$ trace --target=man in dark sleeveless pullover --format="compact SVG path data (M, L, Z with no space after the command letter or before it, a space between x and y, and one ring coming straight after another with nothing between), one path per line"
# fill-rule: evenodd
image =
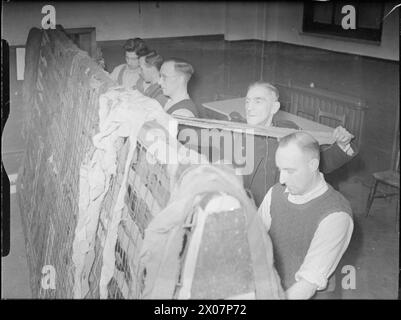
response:
M199 112L195 104L189 96L187 89L187 85L194 71L193 66L184 60L176 58L171 58L164 62L160 70L160 79L159 83L164 93L169 99L164 107L165 111L169 114L191 117L199 117Z
M275 263L288 299L308 299L315 295L316 291L325 289L330 276L335 270L350 241L353 229L352 211L349 202L338 192L325 182L324 176L319 170L319 144L312 136L304 132L297 132L281 138L275 156L275 161L280 173L280 181L269 190L259 208L258 213L261 217L272 239Z
M159 84L160 76L160 69L163 62L163 57L153 50L148 54L140 58L139 63L141 72L141 76L134 88L139 91L143 94L158 101L162 107L164 107L168 99L164 94Z

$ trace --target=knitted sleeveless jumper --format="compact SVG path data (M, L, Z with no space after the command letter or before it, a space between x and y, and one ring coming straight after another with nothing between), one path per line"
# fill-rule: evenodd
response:
M295 204L288 201L288 193L284 193L285 187L280 184L277 184L273 187L271 200L270 211L272 222L269 233L272 239L275 263L278 272L282 280L283 290L287 290L291 285L295 283L295 274L301 266L309 248L315 232L320 222L331 213L338 212L344 212L348 214L352 217L352 211L349 202L338 192L328 185L328 189L324 194L304 204Z
M168 114L172 114L175 111L182 109L186 109L190 111L194 114L195 117L199 117L199 111L197 107L194 102L190 99L185 99L175 104L169 109L167 111Z

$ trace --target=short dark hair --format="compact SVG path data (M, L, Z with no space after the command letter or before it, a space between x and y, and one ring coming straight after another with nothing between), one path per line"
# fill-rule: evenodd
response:
M170 58L165 61L166 62L173 62L174 64L175 71L180 73L183 74L187 82L189 81L194 73L194 69L192 65L190 63L183 59L179 58Z
M300 148L302 152L307 153L313 158L320 160L320 149L318 141L314 137L308 133L303 131L297 131L283 137L279 139L279 143L278 147L283 147L289 145L290 143L294 143Z
M160 70L161 66L163 63L163 57L160 55L154 50L152 50L146 55L144 59L145 63L148 67L151 66L153 66L157 68L157 70Z
M248 92L251 88L259 86L264 88L275 96L275 98L278 102L279 96L279 92L277 88L273 85L267 82L261 81L257 81L249 85L248 90Z
M127 52L135 52L138 57L144 56L148 54L149 52L149 50L144 40L140 38L135 38L133 39L128 39L124 45L124 50Z

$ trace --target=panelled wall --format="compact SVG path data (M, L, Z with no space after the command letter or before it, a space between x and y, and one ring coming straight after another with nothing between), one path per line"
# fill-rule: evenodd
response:
M399 106L399 62L342 53L276 42L268 44L274 47L275 57L275 83L299 85L307 88L312 83L315 88L325 89L334 92L353 96L364 101L367 105L368 109L365 115L360 154L360 161L355 161L355 165L359 168L369 172L388 169L391 165L393 144L396 121L396 111ZM269 73L271 67L265 64L264 69L265 76Z

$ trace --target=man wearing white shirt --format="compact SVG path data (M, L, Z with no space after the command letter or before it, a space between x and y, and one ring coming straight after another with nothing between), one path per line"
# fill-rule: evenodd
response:
M319 290L325 289L330 276L335 270L350 241L353 229L352 211L349 202L338 192L325 182L323 175L319 170L320 155L318 142L311 136L304 132L296 132L280 139L275 156L276 164L280 172L280 181L269 190L259 208L258 213L261 217L272 239L274 251L274 257L277 270L282 280L282 284L288 299L309 299Z
M114 69L110 75L113 80L117 82L120 86L124 86L128 89L133 89L140 77L140 73L139 58L148 54L149 50L143 39L138 38L127 40L124 46L126 63L120 65L114 68Z

